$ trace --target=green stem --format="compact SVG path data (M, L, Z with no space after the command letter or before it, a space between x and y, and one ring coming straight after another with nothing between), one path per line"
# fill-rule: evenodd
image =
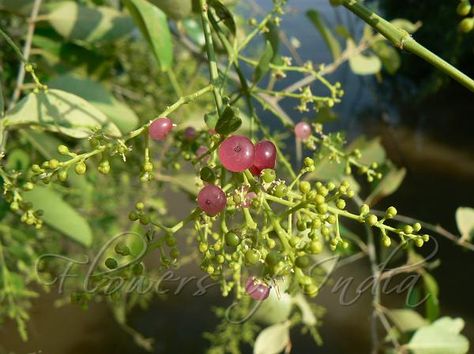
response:
M366 7L356 0L342 0L342 4L348 9L384 36L396 47L403 50L404 49L418 56L431 64L470 90L474 92L474 81L469 77L413 39L408 32L395 26Z
M206 48L211 81L213 85L213 92L216 105L219 116L221 115L222 99L218 87L219 78L218 67L215 53L213 43L211 29L209 20L208 15L208 5L206 0L200 0L202 25L205 38Z

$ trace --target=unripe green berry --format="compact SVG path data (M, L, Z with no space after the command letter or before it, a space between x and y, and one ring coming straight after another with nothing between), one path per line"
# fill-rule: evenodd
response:
M414 230L412 226L408 225L405 225L403 228L403 232L406 234L412 234Z
M204 242L200 242L198 247L200 252L203 253L205 253L208 249L208 244Z
M301 256L300 256L295 259L295 265L300 268L305 268L309 266L310 262L310 257L305 255Z
M325 203L325 197L320 194L318 194L314 197L314 201L317 205L321 205Z
M370 209L368 205L366 204L362 204L360 208L360 215L365 215L369 213Z
M422 227L420 223L416 222L418 223L413 224L413 229L415 232L419 232L420 231Z
M267 238L267 244L268 248L272 249L275 248L276 244L275 240L269 238L268 240Z
M59 145L57 149L58 151L61 155L65 155L69 154L69 150L67 146L63 145Z
M275 266L279 261L281 257L277 251L272 251L268 253L265 259L265 263L270 266Z
M143 170L145 172L152 172L153 170L153 164L149 161L148 161L144 163Z
M474 18L465 18L459 23L458 27L461 32L466 33L470 32L474 27Z
M75 172L79 175L84 175L86 173L87 167L86 165L82 160L75 165Z
M309 246L309 249L310 253L315 254L319 254L322 250L322 243L319 241L312 241Z
M311 190L311 186L309 182L305 181L301 181L299 185L299 190L300 188L301 193L306 194Z
M311 167L315 165L313 164L315 164L313 159L309 157L306 157L304 160L304 166L307 167Z
M264 182L269 183L273 182L276 178L276 174L274 170L272 169L264 169L262 172L262 176L261 176Z
M424 234L422 237L422 238L424 242L428 242L430 238L431 237L427 234Z
M331 214L331 215L328 216L326 220L329 224L335 224L337 220L336 217L336 216Z
M365 221L366 219L366 223L370 226L374 226L377 222L378 221L377 216L373 214L369 214L368 216L367 214Z
M336 186L333 182L329 182L327 185L327 189L330 191L334 190L336 187Z
M319 214L326 214L328 210L328 205L324 203L325 204L321 204L317 206L317 210Z
M319 291L317 286L313 284L308 284L304 286L304 288L305 294L311 297L315 297L318 293L318 291Z
M56 159L51 159L49 162L49 168L52 169L56 169L59 165L59 161Z
M31 170L35 173L39 173L43 170L42 169L38 164L33 164L31 168Z
M316 218L312 220L312 226L311 224L312 229L319 229L322 225L322 223L320 219L318 218Z
M144 210L145 206L143 202L137 202L135 206L136 209L139 210Z
M279 184L275 187L274 194L275 196L280 198L284 197L288 193L288 189L286 185L282 183L283 184Z
M415 245L418 247L422 247L424 243L423 239L420 237L421 238L416 238L415 241Z
M457 7L457 14L460 16L467 16L470 12L472 7L469 1L464 0L460 2Z
M105 260L105 266L110 269L116 269L118 267L118 263L117 262L114 258L110 257Z
M346 207L346 203L345 200L341 199L338 199L336 202L336 204L337 208L341 209L341 210L345 208Z
M397 214L397 209L395 207L391 206L388 209L387 207L386 214L386 218L392 218L396 216Z
M236 247L240 244L240 240L239 236L235 233L231 231L225 234L225 244L231 247Z
M109 161L106 160L101 162L100 163L98 167L98 171L102 174L107 175L110 171L110 165Z
M120 241L115 245L114 250L117 254L124 256L126 256L130 254L130 250L126 244L126 242L124 241Z
M62 182L63 182L67 181L68 177L68 174L66 170L61 170L60 172L59 170L58 176L58 180Z
M256 250L248 249L245 254L245 258L246 262L252 265L256 264L259 261L260 257L260 253Z
M390 248L391 243L391 239L387 236L384 236L382 240L383 245L388 248L389 246Z
M23 190L27 191L31 191L34 187L34 184L31 182L27 182L23 185L22 189L23 187Z
M150 217L147 215L141 215L139 218L140 223L143 225L148 225L150 222Z

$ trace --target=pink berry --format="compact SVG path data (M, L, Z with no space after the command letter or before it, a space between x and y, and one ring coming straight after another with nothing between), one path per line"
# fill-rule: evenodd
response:
M183 133L184 137L186 140L191 141L195 139L197 135L196 129L192 127L187 127L184 131Z
M246 136L235 135L228 138L222 142L219 148L219 157L222 164L227 170L234 172L242 172L249 168L253 165L255 154L255 149L253 144Z
M174 126L172 122L169 118L163 117L162 117L155 120L150 124L149 129L149 136L154 140L164 140L173 128Z
M272 169L275 167L276 159L276 146L271 142L265 140L260 142L255 145L255 157L253 165L250 169L250 172L254 175L259 175L263 169Z
M266 285L256 280L256 279L252 277L247 280L245 290L246 288L246 293L251 296L254 300L261 301L265 300L269 295L270 291L270 288Z
M199 207L209 216L215 216L225 208L227 199L225 194L220 187L213 185L206 185L199 193L197 199Z
M308 123L304 122L300 122L295 125L294 130L296 137L301 140L305 140L309 138L312 133L311 128L311 127Z

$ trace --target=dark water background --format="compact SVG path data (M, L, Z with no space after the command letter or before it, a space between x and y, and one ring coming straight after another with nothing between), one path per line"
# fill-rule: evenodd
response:
M379 204L380 210L393 203L401 213L432 223L438 223L457 234L454 216L457 206L474 206L474 115L473 94L453 82L438 92L425 95L423 88L430 78L430 69L421 76L414 75L410 68L403 68L408 75L395 79L387 78L380 84L372 77L362 77L352 74L347 64L343 65L337 72L329 77L331 81L340 81L347 93L335 110L340 118L325 127L331 131L346 130L349 141L362 134L372 137L380 136L390 158L398 165L406 167L407 175L399 191ZM98 353L140 353L129 336L119 328L104 305L94 305L88 312L72 306L53 309L54 295L41 297L34 308L31 324L31 341L27 344L21 344L11 324L0 327L0 349L4 346L5 352L57 354ZM191 296L195 289L193 284L178 295L172 295L165 301L157 300L149 310L133 312L130 324L146 335L156 339L156 353L203 353L208 343L202 338L203 331L212 331L217 322L211 311L212 306L226 304L215 288L202 297ZM316 348L310 338L292 332L295 353L368 353L370 346L369 328L370 294L366 294L354 305L347 307L339 305L338 297L325 288L316 301L328 309L321 332L325 343L323 347ZM474 343L474 288L473 284L474 256L439 237L441 265L433 272L439 283L442 315L461 316L466 320L465 335ZM339 19L358 36L364 25L342 8L337 14L326 0L299 0L291 2L292 12L284 17L282 27L289 37L297 37L301 43L299 53L304 60L310 59L316 63L331 62L330 57L319 35L304 16L306 9L317 8L332 25ZM340 272L344 275L351 275L363 280L369 273L367 261L361 261ZM296 121L304 117L293 110L295 101L283 101L284 107ZM386 298L387 303L396 307L403 304L403 296ZM285 86L300 77L290 74L281 85ZM419 64L409 54L403 54L404 62ZM195 268L185 268L183 274L199 274ZM264 9L268 9L271 1L257 1ZM262 111L263 121L276 119ZM414 37L422 37L426 34L423 26ZM320 89L315 85L315 94Z

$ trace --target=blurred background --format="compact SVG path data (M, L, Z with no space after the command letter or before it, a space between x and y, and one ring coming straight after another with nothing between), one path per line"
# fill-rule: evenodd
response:
M325 124L325 129L332 131L345 130L349 142L362 134L371 137L379 137L390 159L407 170L406 177L398 192L384 200L377 208L382 210L389 205L396 205L399 212L434 224L438 223L458 235L454 214L458 206L474 206L474 109L472 93L446 77L413 55L401 53L402 64L396 75L379 77L354 75L346 62L328 78L332 81L340 81L346 93L341 103L334 108L338 118ZM132 340L115 322L105 304L94 304L86 311L75 305L54 308L56 297L53 291L35 300L30 325L30 341L23 344L11 322L0 326L0 353L76 354L83 353L141 353ZM217 322L212 310L214 306L228 304L216 288L211 288L207 294L197 297L192 295L195 289L192 284L179 294L156 300L149 309L134 311L129 324L147 336L155 339L155 353L203 353L208 345L201 333L213 330ZM423 24L413 37L470 76L474 77L474 33L462 35L456 30L459 19L452 2L437 0L424 1L416 0L384 0L369 2L387 18L405 18ZM323 347L317 348L309 337L293 333L293 353L368 353L370 349L370 294L366 293L352 306L341 306L337 294L333 294L327 286L314 301L327 308L321 332L324 342ZM439 283L442 315L459 316L467 322L463 334L474 343L474 283L470 280L474 266L474 255L438 236L440 265L433 272ZM357 39L362 35L364 23L343 8L333 8L324 0L289 1L290 11L284 16L281 28L302 61L311 60L315 63L331 63L331 57L320 35L310 23L305 14L308 9L317 9L331 28L343 23ZM333 277L350 276L363 280L370 275L368 261L360 261L338 271ZM255 16L258 9L269 10L273 4L267 0L251 2L243 1L237 7L244 17ZM306 116L293 109L294 102L283 101L282 104L296 122ZM402 306L407 293L385 298L384 303ZM176 204L169 212L178 215L184 214L182 204L189 201L176 199ZM176 273L201 276L198 267L187 266ZM275 121L267 112L261 111L260 115L265 123ZM296 80L296 76L290 75L280 83L283 87ZM282 47L283 54L292 55L288 48ZM0 12L0 16L8 16L5 12Z

